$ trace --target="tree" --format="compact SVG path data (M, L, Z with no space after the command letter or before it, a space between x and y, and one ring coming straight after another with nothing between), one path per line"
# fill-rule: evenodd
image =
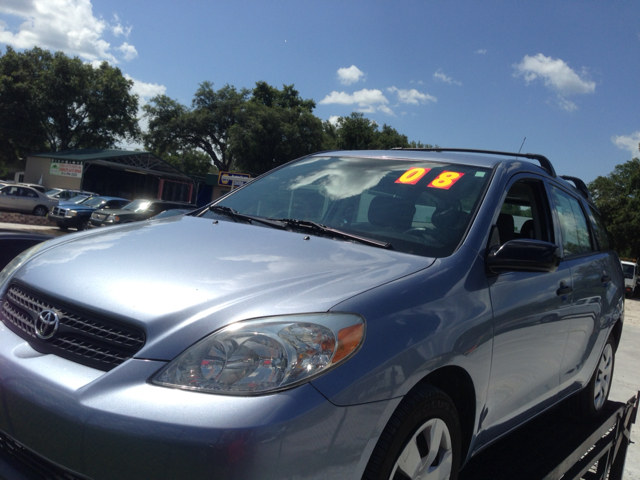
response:
M635 158L627 162L616 166L613 172L605 177L600 176L588 185L596 204L603 217L612 236L616 251L622 256L636 258L640 255L640 159Z
M105 62L96 67L82 62L78 57L70 58L60 52L52 53L36 47L18 54L10 46L0 58L0 149L4 159L12 162L31 152L44 150L59 151L80 148L112 148L121 140L135 140L141 134L137 122L138 96L131 93L133 82L123 76L121 71Z
M148 104L143 107L145 117L149 118L149 129L143 137L146 148L162 155L169 151L190 150L199 150L205 152L219 171L230 171L235 159L229 147L230 128L237 122L237 111L248 99L250 91L246 89L238 91L232 86L226 85L218 91L214 91L212 82L203 82L195 93L191 108L187 108L175 100L163 95L152 98Z
M258 82L253 90L244 89L238 90L228 85L215 92L211 82L203 82L194 96L190 109L165 96L154 97L143 109L149 121L149 131L144 135L145 147L163 157L169 153L188 150L205 152L219 171L241 170L256 175L267 171L285 162L321 149L323 136L321 121L311 113L316 102L301 98L294 86L284 85L282 91L263 82Z
M370 150L374 149L387 150L395 147L412 148L430 148L430 145L419 142L409 142L408 137L400 133L393 127L384 124L381 131L376 122L366 118L360 112L353 112L349 117L340 117L335 125L328 122L324 122L325 145L327 149L362 150Z
M250 99L238 112L238 122L231 128L230 138L239 169L252 174L260 174L296 158L313 153L322 149L323 141L323 128L321 120L314 116L312 112L316 102L309 99L302 99L293 85L284 85L282 91L263 82L257 82Z

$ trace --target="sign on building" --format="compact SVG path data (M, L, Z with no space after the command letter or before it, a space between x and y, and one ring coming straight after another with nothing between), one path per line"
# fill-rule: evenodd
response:
M56 175L68 177L81 178L83 171L83 162L79 161L71 160L61 160L51 159L50 170L50 175Z
M220 172L218 179L218 185L223 186L230 187L233 189L241 186L247 183L251 180L251 176L248 174L240 173L224 172Z

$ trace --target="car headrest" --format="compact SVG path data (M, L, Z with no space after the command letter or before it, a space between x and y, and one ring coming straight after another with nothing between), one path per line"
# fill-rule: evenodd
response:
M398 198L382 196L377 196L371 201L368 212L368 219L370 223L376 226L387 228L391 228L403 231L411 228L413 219L416 211L415 205L411 202Z

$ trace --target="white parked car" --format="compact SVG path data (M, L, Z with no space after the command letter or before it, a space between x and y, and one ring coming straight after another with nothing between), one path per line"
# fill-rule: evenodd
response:
M59 203L58 199L52 198L30 187L19 185L8 185L0 189L0 210L14 211L24 213L29 213L39 216L46 216L51 209Z

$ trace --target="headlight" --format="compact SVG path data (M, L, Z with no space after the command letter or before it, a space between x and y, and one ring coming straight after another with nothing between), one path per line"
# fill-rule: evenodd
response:
M106 220L106 222L116 222L120 220L119 216L113 215L109 215Z
M77 215L77 211L73 210L71 210L67 212L67 216L72 217L78 216Z
M33 246L24 251L16 256L12 261L8 263L5 267L0 273L0 291L3 289L5 281L24 263L38 251L44 244L44 242Z
M215 332L186 350L151 379L154 384L210 393L245 395L261 394L284 389L309 381L314 377L345 361L358 350L364 338L364 320L359 316L353 314L337 313L273 317L235 323Z

